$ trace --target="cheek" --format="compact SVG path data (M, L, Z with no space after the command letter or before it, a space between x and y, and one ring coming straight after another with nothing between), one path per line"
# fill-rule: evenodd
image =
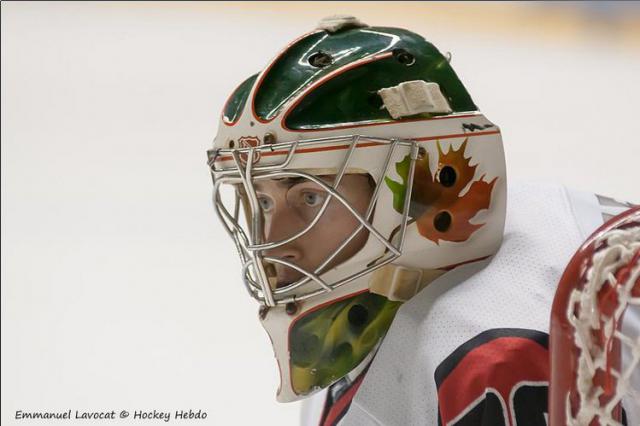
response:
M358 176L358 180L352 179L351 184L349 187L343 189L343 195L353 208L362 216L365 214L373 195L373 189L367 180ZM340 205L345 212L347 214L352 217L354 216L340 203ZM356 222L357 219L353 218Z
M356 229L359 223L358 219L340 202L332 202L328 207L318 224L317 228L323 230L323 238L334 241L335 240L343 241L350 233Z

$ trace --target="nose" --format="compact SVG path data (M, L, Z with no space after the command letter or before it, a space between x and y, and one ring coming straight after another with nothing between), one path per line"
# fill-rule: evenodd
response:
M303 222L292 210L289 206L286 205L276 209L265 221L265 235L268 243L275 243L291 237L302 230L304 226ZM298 239L294 240L280 246L265 250L265 254L270 257L277 257L287 261L298 265L303 256L302 248ZM293 279L297 272L293 269L280 264L275 264L279 281Z
M279 242L292 236L301 231L305 225L301 219L287 206L283 206L270 215L265 221L265 230L266 242L271 243ZM272 257L278 257L291 262L296 263L302 258L302 251L298 240L294 240L274 248L265 251L266 255Z

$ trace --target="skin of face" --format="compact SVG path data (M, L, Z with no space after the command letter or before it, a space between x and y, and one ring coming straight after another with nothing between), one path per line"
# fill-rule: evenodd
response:
M297 179L263 180L255 183L256 194L264 218L264 230L266 242L276 242L287 238L301 231L312 221L323 204L328 194L321 186L308 180ZM326 260L358 227L360 223L344 204L333 197L317 223L303 235L286 244L266 251L267 256L282 258L312 272ZM373 186L368 175L360 174L348 174L343 176L337 190L360 215L364 216L373 193ZM349 259L365 245L369 232L363 228L357 234L321 272L325 271ZM283 265L275 264L278 288L296 281L304 275L300 272ZM319 177L329 184L333 184L334 176Z

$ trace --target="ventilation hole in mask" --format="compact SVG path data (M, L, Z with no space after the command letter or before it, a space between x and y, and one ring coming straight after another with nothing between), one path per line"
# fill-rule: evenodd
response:
M442 211L437 214L434 219L434 226L437 231L442 232L446 232L450 228L452 220L451 214L446 211Z
M442 185L446 187L450 187L454 185L456 180L457 176L456 172L454 168L450 166L445 166L440 170L439 175L439 180Z
M315 67L319 68L323 68L331 64L333 61L332 57L328 54L323 52L316 52L310 56L308 60L309 64Z
M298 308L297 303L294 302L290 302L285 305L285 310L288 315L293 315L297 312Z
M274 134L269 132L264 135L263 139L264 145L273 144L276 142L276 138Z
M368 318L368 311L363 305L359 304L354 304L350 309L348 313L348 318L349 322L352 326L356 328L360 328L364 326L367 322Z
M395 59L402 64L406 66L410 66L414 64L415 62L415 57L410 53L405 50L406 49L394 49L392 53Z

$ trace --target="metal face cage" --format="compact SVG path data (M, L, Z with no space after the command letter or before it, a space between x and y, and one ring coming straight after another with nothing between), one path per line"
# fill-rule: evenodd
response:
M307 299L326 292L330 292L391 262L401 255L405 237L415 166L419 150L417 142L411 140L389 139L357 135L310 139L244 148L215 148L207 151L208 161L214 184L213 197L214 210L235 244L242 263L242 279L249 294L263 306L271 307ZM304 178L321 187L328 194L316 214L304 228L279 241L265 242L262 215L254 184L261 180L289 178ZM313 270L307 270L286 259L268 255L266 251L285 245L305 234L317 224L332 198L341 203L358 221L358 227L329 255ZM373 212L394 152L401 146L409 152L410 161L402 211L398 231L386 238L373 225ZM364 214L360 214L337 189L348 168L356 148L365 144L387 146L386 155L378 176L372 176L374 183L373 193ZM364 228L384 247L384 254L356 272L332 282L327 282L321 277L327 266L355 237ZM294 156L311 147L318 148L338 144L346 144L346 153L340 163L332 184L302 169L288 168ZM298 271L303 277L283 287L276 287L267 269L277 263ZM234 198L229 209L222 200L221 187L225 184L235 185ZM258 161L262 156L278 151L285 159L275 164L260 165ZM244 229L240 219L241 208L244 203L248 229ZM233 160L231 167L220 167L225 160Z

